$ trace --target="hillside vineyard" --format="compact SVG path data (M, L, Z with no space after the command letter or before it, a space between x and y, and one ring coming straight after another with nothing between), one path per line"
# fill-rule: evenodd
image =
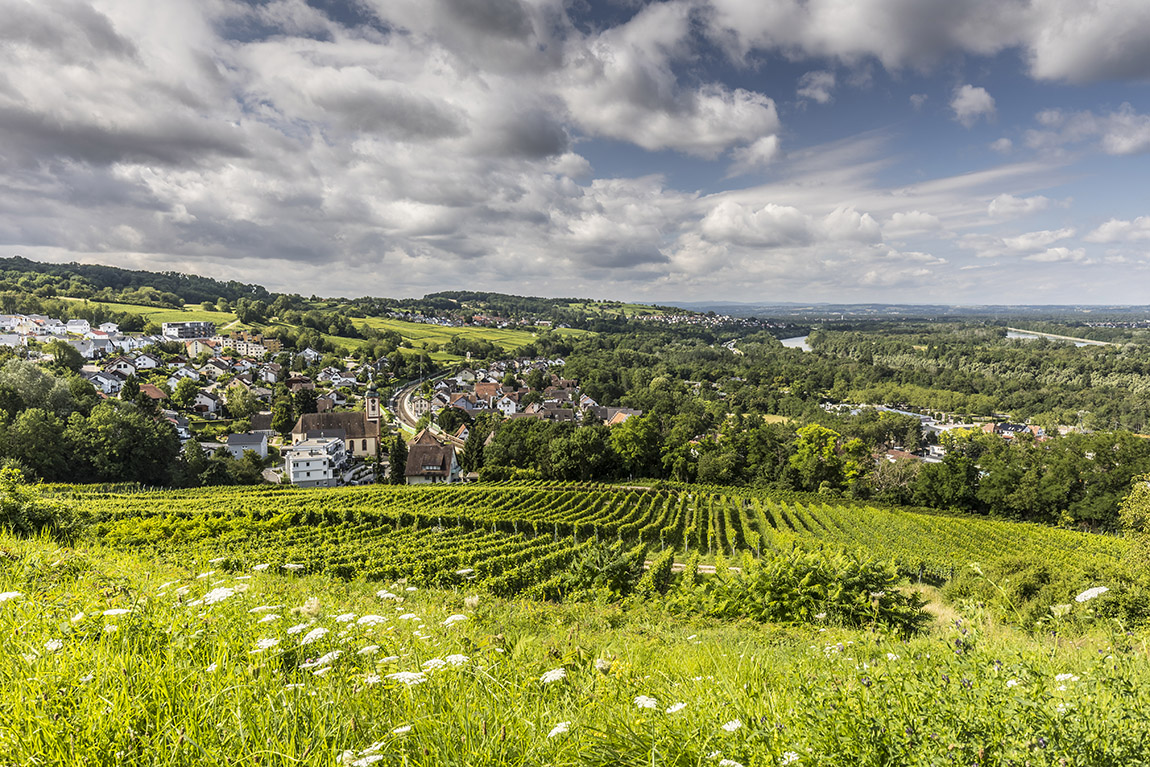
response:
M1116 563L1128 544L1118 538L981 518L933 515L854 504L776 498L764 493L694 486L648 489L562 483L531 484L413 488L376 486L333 490L226 488L175 491L102 492L57 486L58 496L72 498L92 514L92 536L114 547L141 548L177 560L190 554L230 557L236 567L291 565L300 572L381 581L404 578L416 585L444 587L472 583L499 595L542 594L572 560L595 545L616 542L647 549L650 557L669 550L680 560L693 553L736 558L815 550L842 551L892 561L904 577L942 584L971 563L1023 555L1058 566Z

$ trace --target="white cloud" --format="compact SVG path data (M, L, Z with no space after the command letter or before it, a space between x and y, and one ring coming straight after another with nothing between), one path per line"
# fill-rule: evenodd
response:
M1003 154L1007 154L1011 152L1013 148L1013 143L1011 139L1004 137L1002 137L993 142L989 147L994 151Z
M992 217L1001 218L1012 218L1027 215L1047 209L1052 202L1049 198L1039 195L1022 198L1007 194L1001 194L993 199L987 207L987 211Z
M1083 262L1087 260L1085 249L1071 249L1064 247L1057 247L1048 249L1040 253L1033 254L1025 257L1024 260L1028 261L1044 263Z
M883 234L887 237L895 237L936 231L942 228L942 223L938 217L929 213L916 210L894 213L883 227Z
M955 114L955 119L965 127L969 129L982 117L990 121L995 115L995 99L983 88L967 84L955 88L949 105Z
M1096 114L1090 111L1066 113L1056 109L1045 110L1036 115L1036 121L1043 127L1026 132L1026 143L1031 148L1048 151L1057 151L1065 146L1095 140L1105 153L1113 155L1129 155L1150 152L1150 115L1137 113L1129 103L1124 103L1115 111L1105 114Z
M916 93L909 97L912 107L916 111L920 111L925 104L929 97L927 94Z
M1075 236L1076 230L1072 228L1064 228L1057 230L1043 230L1026 233L1012 237L1003 238L1002 242L1010 251L1027 252L1042 249L1060 240Z
M777 159L780 153L780 141L777 135L771 135L759 139L747 146L734 149L731 154L733 162L729 172L731 176L757 169L765 168Z
M834 72L820 70L805 73L798 81L797 95L801 99L808 99L824 105L833 102L833 91L836 85L836 81Z
M1142 240L1150 240L1150 216L1143 216L1132 220L1110 219L1088 234L1083 239L1090 242L1103 243L1126 242Z

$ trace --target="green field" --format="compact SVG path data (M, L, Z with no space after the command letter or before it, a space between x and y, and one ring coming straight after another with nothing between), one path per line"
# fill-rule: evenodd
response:
M67 298L67 300L81 301L116 312L140 315L148 322L153 322L160 324L167 322L209 321L216 324L217 329L236 321L236 316L229 312L203 311L198 308L172 309L158 307L83 300ZM237 323L236 328L247 328Z
M489 341L508 351L514 351L530 343L537 336L537 332L528 330L491 328L470 326L462 327L446 327L437 325L410 322L388 318L371 317L357 321L362 325L382 331L392 331L399 334L414 347L422 348L431 343L442 345L457 336L472 339ZM438 361L459 361L462 357L442 352L431 353L432 358ZM561 328L553 332L568 335L580 335L588 332L575 329Z
M73 546L0 534L0 765L59 764L316 766L544 765L718 767L881 767L897 765L1145 765L1150 732L1150 666L1145 633L1100 618L1105 597L1065 606L1082 631L1065 636L1061 623L1030 635L1003 625L977 604L949 608L930 587L837 580L823 586L812 569L802 581L771 582L757 609L817 596L814 611L773 621L749 613L715 618L755 565L749 554L738 560L741 569L680 578L611 604L592 597L560 603L502 596L492 584L557 564L547 558L577 536L587 548L610 535L641 541L647 520L703 521L718 545L738 544L747 505L769 510L783 542L828 549L847 533L876 550L925 552L939 539L937 557L1047 551L1055 562L1078 564L1122 555L1121 541L1028 526L797 502L687 488L653 490L547 485L458 488L372 488L323 491L223 488L196 491L119 493L65 486L45 488L48 500L91 516ZM880 611L917 590L939 618L908 634L883 623ZM844 593L858 592L859 621L834 611ZM830 562L829 554L768 553L762 559Z
M617 304L598 302L577 302L568 304L568 308L583 312L589 317L632 317L642 315L664 315L669 313L667 310L657 309L649 305L630 303Z

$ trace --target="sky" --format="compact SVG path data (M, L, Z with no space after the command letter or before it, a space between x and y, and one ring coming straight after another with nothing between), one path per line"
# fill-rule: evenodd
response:
M1150 304L1150 2L1135 0L271 0L0 0L0 255L187 272L309 295L404 297L451 289L649 301L864 302L971 304Z

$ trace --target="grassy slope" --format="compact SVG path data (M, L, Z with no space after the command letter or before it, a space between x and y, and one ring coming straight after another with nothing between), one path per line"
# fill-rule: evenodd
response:
M99 306L116 312L134 314L144 317L146 321L159 323L168 322L209 321L215 323L218 329L237 320L236 316L229 312L203 311L198 308L170 309L150 306L94 301L86 301L94 306ZM68 298L67 300L82 300Z
M466 592L405 591L401 583L389 587L403 603L375 596L378 585L294 576L289 571L227 572L225 563L188 561L177 567L98 547L72 551L0 535L0 591L21 593L0 603L0 764L335 765L382 755L381 765L698 765L1125 764L1141 763L1150 733L1150 671L1142 637L1096 635L1072 643L1026 637L976 621L961 627L938 625L927 635L903 642L877 633L813 626L787 627L676 621L652 606L548 605L481 598L477 605L465 605ZM422 670L427 681L409 687L387 674ZM218 587L238 590L213 605L199 600ZM544 684L544 674L559 667L565 678ZM374 625L357 623L361 615L380 615ZM442 623L454 613L467 617L448 627ZM257 653L259 639L279 642ZM433 658L446 665L427 672ZM548 737L562 721L568 730Z

